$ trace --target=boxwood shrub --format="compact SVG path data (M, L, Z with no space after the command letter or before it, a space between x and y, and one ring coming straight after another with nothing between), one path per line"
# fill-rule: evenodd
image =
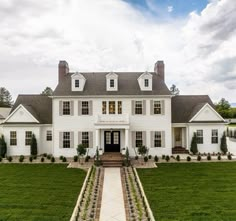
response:
M201 155L198 155L197 157L197 161L201 161Z
M51 162L54 163L55 161L55 159L52 155L51 160Z
M159 158L155 155L154 160L156 162L158 162Z
M188 157L186 158L189 163L191 161L191 157L190 156L186 156Z
M176 157L177 162L178 161L180 161L180 156L178 154Z
M44 157L41 157L41 162L44 162L45 158L44 160Z
M78 160L78 156L76 154L74 157L74 162L77 162Z

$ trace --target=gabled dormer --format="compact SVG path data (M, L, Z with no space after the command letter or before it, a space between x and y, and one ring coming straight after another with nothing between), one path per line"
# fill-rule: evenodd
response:
M118 75L113 72L110 72L110 73L106 75L106 90L109 91L118 91Z
M145 91L152 91L152 79L153 75L148 72L144 72L141 76L140 74L140 77L137 79L140 87L140 90Z
M71 90L74 91L83 91L84 89L84 88L86 81L85 77L80 73L77 72L71 76Z

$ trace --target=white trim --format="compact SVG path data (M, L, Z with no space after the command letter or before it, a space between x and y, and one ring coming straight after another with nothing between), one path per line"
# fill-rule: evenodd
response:
M189 122L192 122L194 119L195 118L199 115L202 110L207 106L217 115L220 119L221 120L225 122L225 120L215 111L217 110L214 110L211 106L211 104L210 106L207 102L195 115L191 118Z
M149 72L147 71L143 73L138 77L137 81L138 80L141 78L143 79L143 76L147 75L152 78L153 76L154 75Z
M27 112L29 113L32 118L37 122L35 123L39 123L39 121L25 108L21 103L7 118L2 122L5 123L10 119L8 118L11 118L16 112L17 110L18 112L18 109L22 108ZM31 122L34 123L36 122Z
M90 99L95 98L114 98L114 95L86 95L81 96L77 95L64 95L60 96L51 96L51 98L58 98L62 99L67 98L65 99L78 98L87 98L85 99L92 98ZM170 98L174 96L175 95L115 95L118 98L130 98L130 99L139 97L140 98L157 98L155 99L162 98Z

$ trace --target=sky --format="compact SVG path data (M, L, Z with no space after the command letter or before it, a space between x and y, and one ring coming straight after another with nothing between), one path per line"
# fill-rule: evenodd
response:
M236 0L230 0L98 0L19 0L4 0L0 0L0 9L0 87L6 87L16 100L17 94L31 94L40 93L47 85L55 89L58 79L58 60L65 60L69 63L70 71L108 71L153 71L154 63L158 60L164 60L165 66L165 77L168 88L174 83L179 89L181 94L208 94L214 102L218 101L223 97L232 103L236 103Z

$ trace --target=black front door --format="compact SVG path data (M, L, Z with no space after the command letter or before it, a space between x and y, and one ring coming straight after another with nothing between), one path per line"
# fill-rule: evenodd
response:
M120 131L105 131L104 136L105 152L120 152Z

